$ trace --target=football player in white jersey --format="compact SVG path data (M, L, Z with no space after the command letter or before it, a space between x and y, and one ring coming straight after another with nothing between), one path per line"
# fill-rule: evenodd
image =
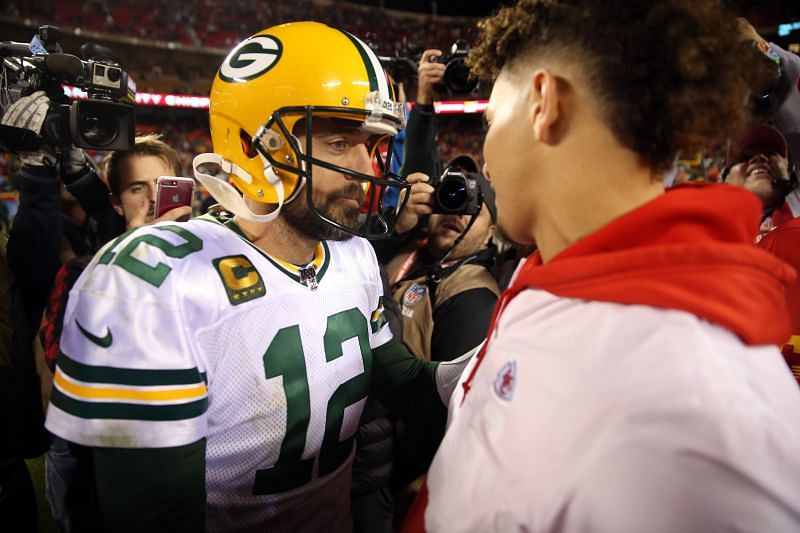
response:
M388 176L374 178L371 159L404 125L404 115L373 52L354 36L318 23L303 22L269 28L241 42L224 61L211 88L210 117L214 153L196 156L195 174L226 211L182 224L160 223L124 235L101 250L77 282L68 303L47 428L69 441L91 448L100 505L108 531L350 531L349 491L354 435L366 397L372 393L408 412L443 405L445 370L412 357L392 335L384 317L382 280L372 247L362 236L390 236L396 209L382 204L387 188L409 189L407 182ZM208 169L214 163L222 170L212 175Z

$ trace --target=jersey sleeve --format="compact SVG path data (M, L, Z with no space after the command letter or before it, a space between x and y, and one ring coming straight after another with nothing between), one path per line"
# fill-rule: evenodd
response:
M207 393L204 370L198 367L196 354L181 307L181 299L176 290L175 277L192 271L180 264L191 260L190 254L202 250L202 240L178 225L158 225L141 229L120 238L101 249L78 280L70 293L64 316L62 337L46 424L47 429L65 439L85 446L135 448L182 446L197 441L206 434Z

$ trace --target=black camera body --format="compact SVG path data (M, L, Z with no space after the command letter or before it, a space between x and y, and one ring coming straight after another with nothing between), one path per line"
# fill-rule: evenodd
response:
M438 179L434 180L431 184L434 188L434 194L433 213L444 214L475 215L479 213L483 199L481 190L477 180L459 167L448 167Z
M474 93L479 84L478 80L470 78L470 71L465 61L470 49L468 43L463 40L458 40L451 47L450 51L437 58L431 59L445 65L444 80L433 87L439 94L457 95L466 95ZM394 56L379 56L380 63L391 75L395 81L408 81L416 78L419 65L425 48L409 41L404 41L403 46L394 52ZM368 44L372 49L377 49L373 35L373 40L368 40Z
M466 63L466 58L469 52L469 46L467 42L463 40L458 40L451 47L450 52L439 57L438 62L443 63L445 67L442 83L434 85L434 90L441 94L451 94L462 95L472 93L478 87L478 81L470 77L470 70Z
M37 135L28 130L7 126L0 126L0 144L10 152L37 151L43 143L57 148L74 144L79 147L100 150L129 150L133 145L135 133L135 85L123 68L111 58L111 52L95 44L84 45L81 50L82 55L90 55L85 59L63 53L58 42L60 31L52 26L41 26L30 44L5 41L0 44L0 53L3 57L2 74L3 84L0 96L0 113L16 101L37 91L44 91L51 101L51 106L45 119L41 134ZM86 92L87 99L70 102L62 90L62 84L72 85Z

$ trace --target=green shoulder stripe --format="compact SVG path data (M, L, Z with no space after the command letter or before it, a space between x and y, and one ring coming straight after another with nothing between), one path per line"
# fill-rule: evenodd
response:
M197 368L174 370L146 370L101 366L88 365L78 362L61 351L57 364L63 373L79 381L90 383L98 383L139 386L161 386L203 384L203 378Z

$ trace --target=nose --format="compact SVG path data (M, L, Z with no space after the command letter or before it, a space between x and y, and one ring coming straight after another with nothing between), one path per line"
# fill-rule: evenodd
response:
M156 185L152 184L148 184L147 189L147 196L150 203L155 203L157 191L155 190L157 189Z
M757 153L750 157L751 158L747 161L752 164L753 163L759 162L764 163L769 163L769 159L768 155L761 153Z
M482 168L482 171L487 180L491 181L491 177L489 169L487 164L485 162Z
M374 175L370 153L365 144L357 144L352 147L350 151L350 169L354 170L358 172L372 176Z

